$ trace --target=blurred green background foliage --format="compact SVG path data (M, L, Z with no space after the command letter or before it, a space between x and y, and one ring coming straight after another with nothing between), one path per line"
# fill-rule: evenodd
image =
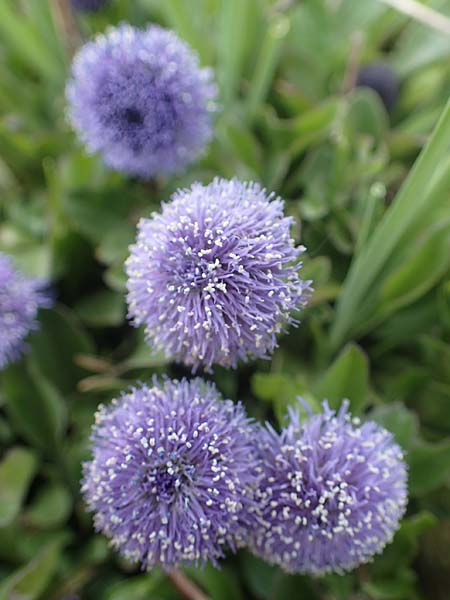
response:
M177 377L188 373L148 350L141 333L126 323L123 264L140 215L148 215L177 188L219 176L256 180L286 199L286 211L297 219L295 237L308 247L302 277L314 279L315 292L298 328L282 338L271 362L253 362L235 371L215 370L214 379L225 396L243 400L252 416L282 424L286 409L300 394L315 408L324 397L335 407L348 397L353 412L374 419L392 431L406 452L410 471L410 499L407 515L394 541L377 560L347 575L316 579L288 576L243 552L226 560L221 571L188 569L188 573L214 599L446 600L450 584L450 114L448 109L433 136L432 132L446 104L450 87L450 38L374 0L308 0L289 2L262 0L113 0L108 8L96 14L75 16L81 37L85 39L123 20L139 27L153 21L173 29L199 52L202 64L214 67L219 85L221 108L216 119L214 140L204 158L179 177L147 183L106 170L98 157L87 156L66 123L64 88L70 66L70 40L63 36L52 0L0 0L0 250L13 256L24 271L51 280L58 305L40 314L41 329L31 335L28 355L0 374L0 599L56 600L74 593L85 600L177 599L177 593L162 572L143 574L109 550L106 539L95 534L79 495L80 464L87 456L87 442L95 408L134 382L165 372ZM388 115L377 93L354 85L358 68L379 60L390 66L398 77L401 92L395 109ZM450 17L450 1L434 0L426 4Z

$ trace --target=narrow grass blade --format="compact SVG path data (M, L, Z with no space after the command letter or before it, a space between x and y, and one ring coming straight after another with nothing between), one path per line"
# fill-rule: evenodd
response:
M356 326L355 315L370 287L378 276L404 233L424 208L428 189L437 165L446 154L450 141L450 100L449 100L433 133L415 163L409 175L366 246L356 258L351 267L345 282L342 294L337 306L336 316L331 333L331 350L336 351L348 337L351 328Z

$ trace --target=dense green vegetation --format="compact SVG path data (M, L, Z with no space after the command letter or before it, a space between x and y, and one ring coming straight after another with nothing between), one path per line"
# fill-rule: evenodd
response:
M282 338L271 362L252 362L234 371L215 369L213 378L226 397L243 400L251 416L282 423L287 407L300 394L315 408L324 397L335 407L348 397L353 413L372 418L391 430L406 452L410 470L410 503L402 527L382 556L346 576L329 576L319 579L286 575L243 552L229 558L220 571L188 569L188 573L214 600L347 599L410 600L447 598L450 578L450 124L450 37L372 0L307 0L289 3L262 0L116 0L104 11L75 19L83 39L123 20L137 26L154 21L174 29L200 53L202 63L214 67L220 89L221 109L217 116L215 138L204 158L180 177L148 182L130 179L106 169L99 158L86 155L65 121L64 87L70 65L71 42L55 15L52 0L0 0L0 251L10 254L25 272L51 280L58 305L40 314L41 329L31 335L28 355L0 374L0 600L16 598L56 600L70 594L100 600L179 598L170 581L160 572L142 574L109 550L106 539L94 533L79 494L80 464L87 456L87 442L96 407L137 380L149 380L156 372L177 376L190 373L150 353L141 332L130 327L126 319L123 264L140 215L148 215L175 190L196 180L207 183L216 175L256 180L286 199L286 210L298 220L294 235L308 247L302 277L314 279L315 292L298 328ZM354 86L358 66L382 60L393 68L400 82L400 99L390 115L374 91ZM435 0L427 4L450 16L450 1Z

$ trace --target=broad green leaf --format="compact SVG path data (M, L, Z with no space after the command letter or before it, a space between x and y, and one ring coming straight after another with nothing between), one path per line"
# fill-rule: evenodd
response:
M61 525L66 521L70 513L72 506L72 497L68 490L65 486L58 484L52 484L40 488L38 493L32 505L25 515L26 521L34 527L43 528L52 528L56 526Z
M0 600L37 600L47 588L55 574L60 560L61 542L54 542L44 547L31 562L17 571L1 584L0 589Z
M232 598L234 600L243 600L238 580L234 571L225 567L219 570L208 564L203 570L197 569L188 569L187 572L192 579L196 580L211 598L215 600L228 600Z
M384 404L376 407L370 414L370 418L385 428L393 434L397 442L403 449L408 450L413 442L414 442L418 432L418 420L416 415L399 402Z
M76 355L90 353L94 350L92 341L77 317L65 307L58 307L50 311L42 311L40 318L40 329L30 337L31 353L32 359L41 373L46 378L63 393L72 393L78 381L85 375L85 371L75 364Z
M255 373L251 380L251 385L253 393L260 399L271 403L276 416L280 424L284 423L287 416L287 410L289 406L294 406L299 409L301 414L305 414L305 410L298 400L300 396L307 402L313 411L317 410L318 406L313 397L312 398L307 385L301 375L294 376L282 373Z
M148 600L151 598L160 598L160 589L165 583L167 586L167 579L162 571L156 570L153 572L131 578L112 586L106 591L105 600Z
M442 485L450 482L450 439L439 443L418 442L411 448L407 458L408 458L410 469L410 476L409 487L412 495L420 496Z
M364 88L360 88L355 90L350 100L345 124L348 129L348 134L351 139L359 135L369 135L377 144L384 138L388 124L387 115L379 98L374 91Z
M125 307L123 295L109 290L103 290L89 296L83 297L79 303L75 306L75 310L81 319L89 325L96 327L111 327L120 325L123 322L125 314Z
M4 527L8 525L13 521L20 511L23 500L25 497L30 483L35 473L36 467L36 460L34 455L30 451L23 448L16 447L9 450L0 464L0 527Z
M372 600L419 600L415 592L416 586L416 577L414 571L406 567L396 570L394 577L383 579L374 579L363 584L363 588Z
M369 365L367 355L355 344L349 344L342 351L335 361L319 379L314 387L314 396L320 401L327 399L331 407L337 409L341 404L344 398L350 400L350 409L353 413L357 414L361 413L368 401L369 391L368 379L369 375Z
M22 363L9 366L1 375L1 385L7 413L15 429L29 441L38 448L53 454L57 451L57 446L65 425L66 415L66 405L58 390L44 375L29 356Z

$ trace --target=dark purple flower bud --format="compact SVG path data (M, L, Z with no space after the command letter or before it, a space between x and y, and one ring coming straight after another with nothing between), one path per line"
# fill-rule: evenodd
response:
M94 12L98 11L104 7L109 4L110 0L71 0L71 3L74 10L81 12Z
M388 112L392 112L397 102L399 93L399 84L398 79L394 71L387 65L380 63L374 63L360 69L358 74L356 83L357 87L366 87L371 89L377 93Z

